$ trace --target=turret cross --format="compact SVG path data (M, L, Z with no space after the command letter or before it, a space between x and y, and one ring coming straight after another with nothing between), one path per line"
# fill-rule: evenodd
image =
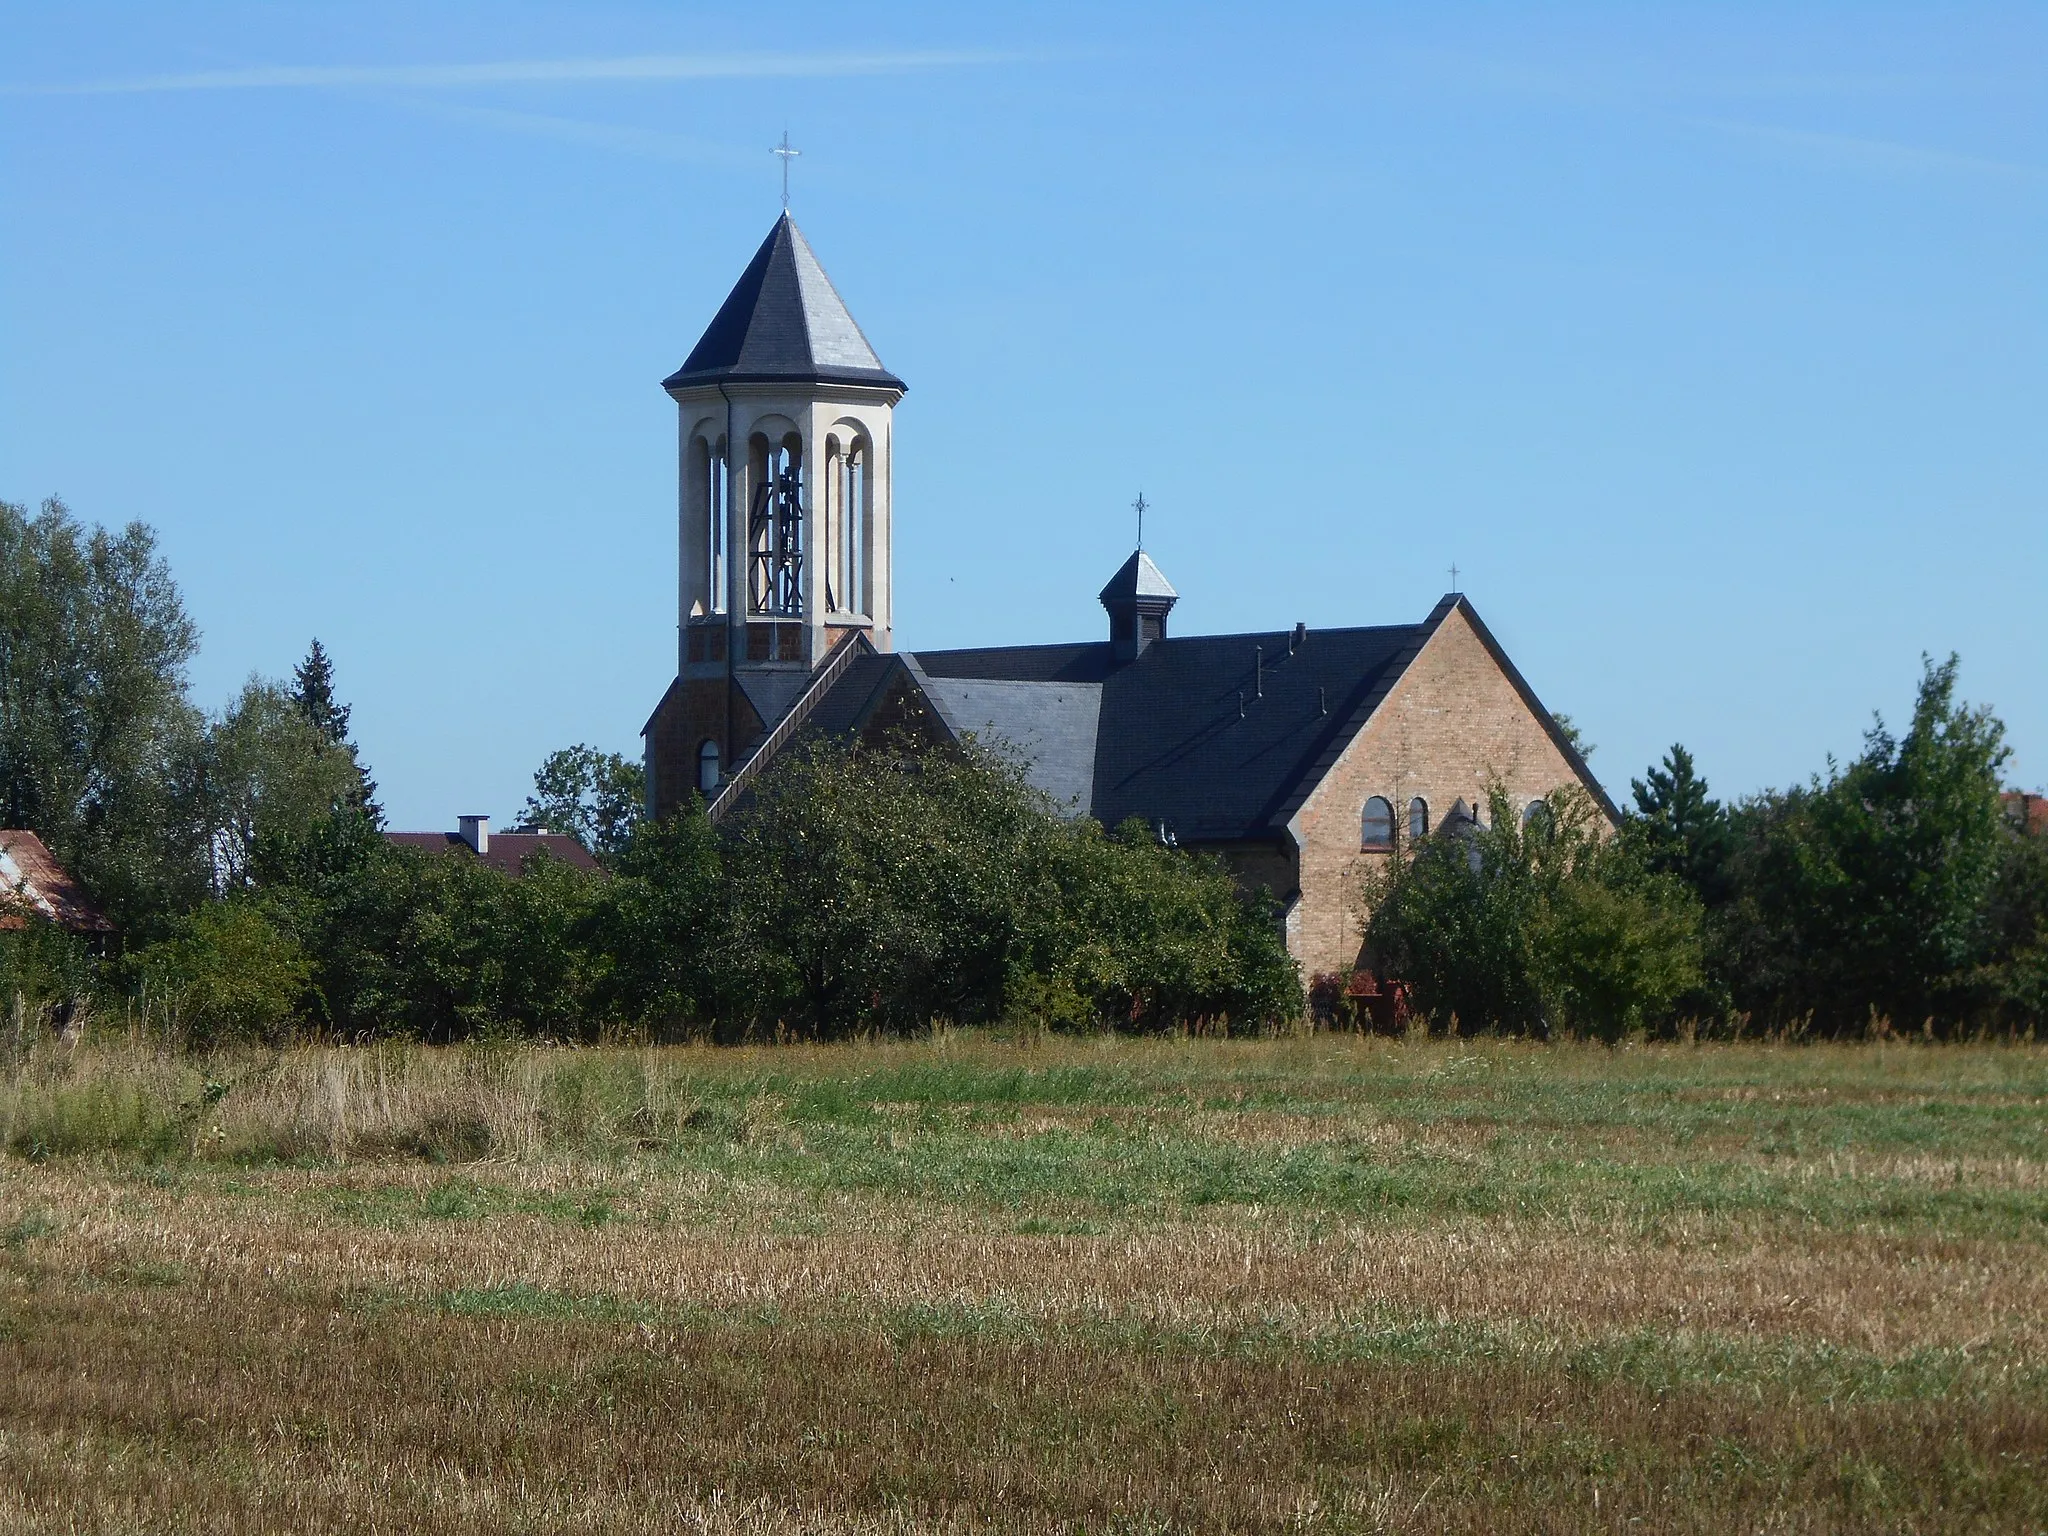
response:
M771 148L771 152L781 158L782 180L782 206L786 212L790 203L789 180L790 160L801 155L801 151L790 146L788 130L785 128L780 144Z

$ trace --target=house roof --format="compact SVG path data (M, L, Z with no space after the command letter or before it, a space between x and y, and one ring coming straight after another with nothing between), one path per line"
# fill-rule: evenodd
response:
M1062 806L1112 827L1131 817L1166 823L1182 841L1218 843L1277 836L1373 714L1446 616L1460 610L1570 765L1611 815L1619 816L1579 756L1463 598L1448 594L1420 624L1165 638L1120 665L1109 642L905 653L868 658L848 669L807 723L811 730L838 735L859 729L896 675L911 679L955 738L970 734L1021 757L1030 780Z
M540 851L582 870L596 873L601 867L594 858L573 836L556 833L493 832L489 834L480 862L516 877L523 873L523 860ZM474 857L467 841L458 832L388 832L383 835L392 845L432 852L460 852Z
M74 879L59 865L35 833L25 830L0 830L0 931L25 929L32 912L72 932L111 933L114 925L92 904Z
M905 391L906 385L883 366L787 211L779 218L681 368L664 380L664 388L675 389L721 382L848 383Z

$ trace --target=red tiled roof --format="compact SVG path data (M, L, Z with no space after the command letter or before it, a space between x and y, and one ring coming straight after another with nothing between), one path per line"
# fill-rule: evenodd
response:
M72 932L112 933L113 925L87 898L75 880L61 868L36 834L25 830L0 830L0 930L23 930L32 911Z
M2029 835L2048 835L2048 797L2041 794L2016 791L2008 791L2001 796L2006 813L2016 826Z
M572 835L550 833L491 832L481 862L516 877L522 873L522 860L539 851L586 872L600 872L600 865ZM393 845L427 851L471 853L470 846L458 832L388 832L383 835Z

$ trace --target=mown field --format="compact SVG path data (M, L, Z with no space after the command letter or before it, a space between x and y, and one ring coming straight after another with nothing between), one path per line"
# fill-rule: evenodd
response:
M1249 1042L952 1037L916 1043L738 1050L324 1049L188 1060L129 1045L42 1046L7 1071L0 1127L0 1528L40 1532L1309 1531L2041 1531L2048 1523L2048 1049L2013 1047L1540 1046L1318 1038Z

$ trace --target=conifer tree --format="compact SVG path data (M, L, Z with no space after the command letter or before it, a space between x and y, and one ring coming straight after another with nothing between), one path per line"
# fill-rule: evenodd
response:
M349 707L338 704L334 696L332 663L317 637L312 640L306 659L294 669L294 685L292 696L309 723L319 730L331 745L348 746Z
M1674 874L1685 880L1706 905L1716 906L1728 896L1727 866L1732 847L1732 832L1727 809L1710 795L1706 780L1697 773L1693 757L1682 744L1673 744L1660 766L1651 766L1643 780L1632 780L1638 830L1649 867L1656 872Z
M376 785L361 762L359 750L348 736L351 708L335 699L333 665L318 637L312 639L306 659L294 668L294 685L290 696L309 723L321 734L328 746L346 753L356 770L359 786L347 798L351 807L367 817L374 826L382 827L383 813L375 798Z

